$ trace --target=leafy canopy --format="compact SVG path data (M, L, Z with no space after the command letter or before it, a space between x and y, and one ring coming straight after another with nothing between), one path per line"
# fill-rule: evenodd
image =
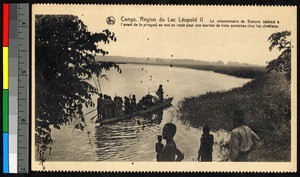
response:
M273 60L268 63L267 68L268 72L269 72L273 70L277 72L285 72L286 77L289 82L290 82L291 78L291 41L287 39L291 34L291 32L289 31L283 31L281 32L275 33L271 35L268 39L271 43L270 47L269 48L270 52L275 46L280 51L282 51L282 53L277 57L278 58Z
M97 89L92 86L88 81L95 75L100 78L102 70L108 70L115 67L121 73L119 66L112 62L95 62L95 55L107 55L108 52L100 48L100 44L109 44L110 41L116 41L115 34L107 30L103 30L102 33L91 33L84 24L78 17L71 15L37 15L35 19L35 74L36 84L35 88L36 104L36 142L46 144L50 143L51 139L50 130L50 124L59 129L61 125L65 124L72 120L76 114L80 112L80 106L84 105L87 107L94 106L90 95L97 93Z

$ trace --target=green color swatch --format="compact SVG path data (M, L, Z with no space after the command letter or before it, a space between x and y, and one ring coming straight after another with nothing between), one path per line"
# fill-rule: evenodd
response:
M8 132L9 122L8 123L9 119L9 91L8 89L4 89L3 92L3 132L7 133Z

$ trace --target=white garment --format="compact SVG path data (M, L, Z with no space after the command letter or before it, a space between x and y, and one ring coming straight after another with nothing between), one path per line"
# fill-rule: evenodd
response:
M240 151L241 152L245 152L249 151L254 143L258 143L260 141L259 137L247 126L243 125L234 129L231 134L230 143L230 159L231 161L235 161L238 159Z

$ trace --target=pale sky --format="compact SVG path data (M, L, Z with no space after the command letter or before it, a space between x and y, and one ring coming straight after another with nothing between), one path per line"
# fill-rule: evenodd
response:
M272 9L265 7L256 8L248 7L243 9L234 7L193 7L165 6L161 7L157 6L126 6L115 8L108 6L75 6L57 7L48 7L49 14L73 14L78 16L88 27L91 32L100 32L104 29L108 29L116 34L117 42L112 42L108 45L103 45L103 48L109 51L109 55L114 56L162 58L168 58L185 59L198 59L206 61L216 61L220 60L224 62L233 61L253 64L266 65L266 62L277 57L280 53L275 49L269 52L269 47L270 43L267 39L272 33L287 30L294 30L296 23L296 19L292 17L296 10L286 7L279 9ZM176 18L181 17L204 17L204 23L208 24L210 19L217 20L261 20L280 20L279 28L275 29L257 28L209 28L199 27L201 28L164 27L160 28L156 27L121 27L121 16L130 17L134 17L138 20L141 16L150 17L163 18L172 17ZM117 22L113 25L106 25L106 18L109 16L114 16ZM44 12L37 8L32 11L38 13Z

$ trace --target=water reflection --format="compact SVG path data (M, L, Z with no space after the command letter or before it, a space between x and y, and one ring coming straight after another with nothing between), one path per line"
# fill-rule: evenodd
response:
M137 143L141 141L146 141L151 142L144 138L148 134L149 138L149 132L156 135L158 130L152 130L157 128L157 125L161 124L163 117L163 109L155 112L147 114L142 117L135 117L131 119L120 122L115 123L96 126L95 139L96 148L96 152L99 161L108 160L112 161L117 160L130 160L134 158L133 155L139 153L143 150L137 147Z
M173 122L177 127L177 132L175 138L178 148L183 150L185 154L185 161L194 161L197 157L198 153L200 132L198 128L194 128L182 124L175 113L169 112L174 108L169 108L157 112L114 124L100 126L95 128L95 141L96 147L95 151L99 160L120 161L120 160L135 161L156 161L155 145L157 141L157 135L161 134L164 123ZM179 101L185 97L196 96L211 91L227 90L239 86L250 80L237 78L211 72L194 70L190 69L182 68L159 66L147 66L148 73L141 74L141 65L135 65L127 64L121 66L123 72L121 75L111 71L102 74L109 75L110 81L102 80L102 89L106 94L111 95L117 94L124 96L134 93L137 98L142 98L147 92L157 90L157 84L164 84L165 93L175 98L172 103L176 107ZM216 138L216 143L223 141L225 134ZM219 160L222 157L218 157L219 153L215 153L213 159ZM216 144L214 152L220 152L220 148ZM148 80L151 74L152 80ZM97 97L93 97L95 102ZM115 84L119 85L116 88Z
M149 121L149 123L159 125L161 124L163 116L163 110L159 110L152 113L149 113L149 114L142 116L146 118L145 119Z
M125 96L134 93L137 98L141 98L150 91L155 91L158 84L163 84L165 93L175 98L172 102L174 106L158 112L141 117L107 125L97 126L91 121L87 121L91 132L92 144L88 144L89 140L86 132L77 131L73 131L74 125L69 125L65 126L59 130L53 129L52 135L55 140L53 144L52 152L48 159L54 161L90 161L99 160L118 161L122 160L129 161L156 161L155 145L157 142L157 135L161 134L163 125L169 122L174 123L177 127L177 131L175 137L176 146L183 151L185 155L184 161L196 161L198 153L200 137L202 133L201 129L191 127L178 119L176 112L172 112L177 106L178 102L185 97L196 96L211 91L227 90L236 87L240 86L249 81L249 79L242 79L206 71L200 71L182 68L158 66L147 66L148 75L145 73L141 74L141 65L135 65L127 64L121 66L123 74L119 74L112 70L102 73L109 76L109 81L105 79L101 81L101 85L103 92L109 95L114 95ZM216 161L221 161L223 155L219 153L221 145L229 140L229 136L227 132L217 132L221 134L219 136L215 131L215 144L213 152L213 159ZM98 95L92 95L93 102L97 103ZM86 108L84 112L85 114L95 108ZM149 81L149 74L152 74L152 81ZM90 120L91 116L85 119ZM164 139L161 143L165 144Z

